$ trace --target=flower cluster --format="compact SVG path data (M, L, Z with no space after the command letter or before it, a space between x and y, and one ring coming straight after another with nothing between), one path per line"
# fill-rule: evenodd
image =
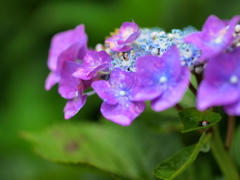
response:
M48 91L54 84L58 83L58 90L60 95L68 101L64 109L65 119L68 119L75 115L84 105L88 96L96 93L103 101L100 111L105 118L124 126L130 125L134 119L144 111L145 107L145 101L150 101L152 109L156 111L162 111L171 107L180 102L190 83L191 72L194 74L203 74L197 93L197 109L204 110L213 106L223 106L228 114L235 115L240 115L240 33L239 16L235 16L229 21L222 21L212 14L206 21L201 32L192 27L187 27L182 30L178 29L173 29L169 34L160 28L140 28L134 21L123 23L120 28L113 33L111 33L111 37L107 38L103 44L98 44L95 49L88 49L87 44L88 39L84 29L84 25L79 25L74 29L57 34L53 37L49 53L48 65L51 72L47 78L45 87Z

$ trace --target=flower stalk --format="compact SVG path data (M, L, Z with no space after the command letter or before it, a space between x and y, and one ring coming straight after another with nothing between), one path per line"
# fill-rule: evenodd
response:
M218 125L216 125L212 127L213 134L211 140L210 139L211 151L212 153L223 174L223 175L226 179L227 180L239 180L239 176L238 171L233 161L230 156L229 152L224 148L224 145L221 139L218 127Z
M225 145L226 150L229 150L231 146L232 138L234 130L235 118L234 116L229 116L228 120L228 124L227 135Z

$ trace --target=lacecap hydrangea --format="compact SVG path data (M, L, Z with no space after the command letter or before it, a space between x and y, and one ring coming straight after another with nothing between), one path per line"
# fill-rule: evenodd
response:
M197 100L196 107L202 111L215 106L223 106L227 114L232 115L240 115L240 25L238 25L240 16L236 16L229 20L222 20L212 14L206 19L201 32L190 26L183 29L174 29L170 32L166 32L160 28L140 28L134 21L130 22L124 22L119 29L112 33L110 37L106 39L104 43L96 45L95 49L89 49L87 45L88 38L83 25L79 25L74 29L59 33L53 37L49 51L48 66L51 71L46 81L45 88L49 91L54 84L58 84L58 92L63 98L67 99L67 103L64 109L64 118L68 119L74 116L84 105L89 96L96 94L103 100L100 110L103 116L107 119L124 126L130 125L134 119L140 115L145 109L145 101L150 101L153 111L163 111L178 104L181 100L189 86L192 86L190 82L191 74L197 76L199 85L197 88Z

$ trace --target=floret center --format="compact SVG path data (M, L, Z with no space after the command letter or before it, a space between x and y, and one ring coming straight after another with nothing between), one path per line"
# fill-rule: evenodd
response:
M125 96L126 94L126 92L124 91L120 91L119 94L121 96Z
M165 76L161 76L163 77L160 77L159 82L162 84L167 82L167 78Z
M238 77L236 75L232 75L230 78L230 82L233 84L236 84L238 81Z

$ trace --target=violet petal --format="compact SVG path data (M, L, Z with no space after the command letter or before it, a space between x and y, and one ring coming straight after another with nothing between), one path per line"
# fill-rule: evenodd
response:
M115 104L117 105L108 104L107 102L103 102L102 106L101 107L101 112L103 116L107 119L112 121L123 126L127 126L131 124L133 120L143 112L145 108L145 103L143 102L133 102L129 101L124 104Z

